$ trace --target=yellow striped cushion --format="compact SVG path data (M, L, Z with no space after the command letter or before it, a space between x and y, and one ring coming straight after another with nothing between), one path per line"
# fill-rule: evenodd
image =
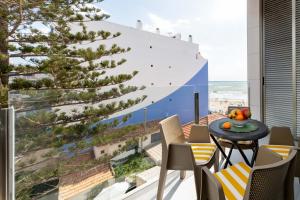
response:
M283 159L286 159L289 155L290 151L292 147L293 146L281 145L262 145L262 146L271 150L274 152L275 152L282 156Z
M191 146L196 162L197 165L202 165L208 163L211 159L214 154L216 149L216 145L211 143L191 143Z
M214 175L221 184L226 198L226 200L242 200L245 193L246 187L248 182L249 176L251 169L249 166L242 162L235 165L231 166L216 173Z

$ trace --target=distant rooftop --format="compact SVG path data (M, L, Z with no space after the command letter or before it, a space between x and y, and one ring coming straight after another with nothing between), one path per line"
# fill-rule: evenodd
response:
M84 191L97 185L113 178L113 176L112 172L108 163L106 164L102 164L89 170L73 173L65 176L61 178L60 177L59 198L62 199L67 199L72 197L78 194L79 193Z
M224 115L220 114L211 114L199 119L199 125L206 126L210 124L210 123L214 121L225 117ZM194 123L195 122L190 122L182 126L184 134L186 139L188 139L190 135L190 131L192 126Z

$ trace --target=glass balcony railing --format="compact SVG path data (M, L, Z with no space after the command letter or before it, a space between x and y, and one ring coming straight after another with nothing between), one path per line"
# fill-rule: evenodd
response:
M210 113L215 113L226 114L227 110L229 106L239 106L241 107L248 106L248 98L249 86L247 81L213 81L209 82L209 109Z
M16 199L114 199L123 195L130 191L135 189L147 182L148 177L158 177L161 154L159 126L158 122L171 115L178 114L184 125L194 120L194 93L200 91L200 116L207 115L208 101L207 92L201 93L206 86L171 86L169 87L149 87L142 91L103 101L97 97L97 91L90 91L86 94L73 90L33 90L11 91L9 95L9 104L15 108L15 191ZM82 101L84 95L94 95L95 101ZM87 96L86 99L92 99Z

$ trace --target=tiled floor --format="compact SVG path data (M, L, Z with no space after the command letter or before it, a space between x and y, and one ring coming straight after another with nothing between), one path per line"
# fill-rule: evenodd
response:
M187 173L187 178L181 181L179 178L179 172L173 172L168 175L164 195L164 200L177 200L186 199L191 200L196 199L196 194L194 182L194 177L192 172ZM149 181L146 185L138 189L138 191L133 191L126 196L121 199L130 200L156 200L156 194L158 185L157 178L155 180ZM295 200L300 200L300 186L299 181L295 178ZM236 163L242 161L242 158L238 152L234 150L233 152L231 162ZM251 151L244 151L249 159L252 155ZM260 143L264 143L263 141Z

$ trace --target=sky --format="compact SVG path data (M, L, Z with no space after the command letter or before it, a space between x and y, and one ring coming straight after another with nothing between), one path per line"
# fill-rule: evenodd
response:
M180 33L183 40L187 40L190 33L193 37L193 41L199 44L199 50L204 57L208 59L209 71L209 81L243 81L247 80L247 6L246 0L154 0L106 0L98 6L111 15L108 21L128 26L135 27L137 19L142 20L144 29L155 33L156 27L160 28L161 33L166 35Z

